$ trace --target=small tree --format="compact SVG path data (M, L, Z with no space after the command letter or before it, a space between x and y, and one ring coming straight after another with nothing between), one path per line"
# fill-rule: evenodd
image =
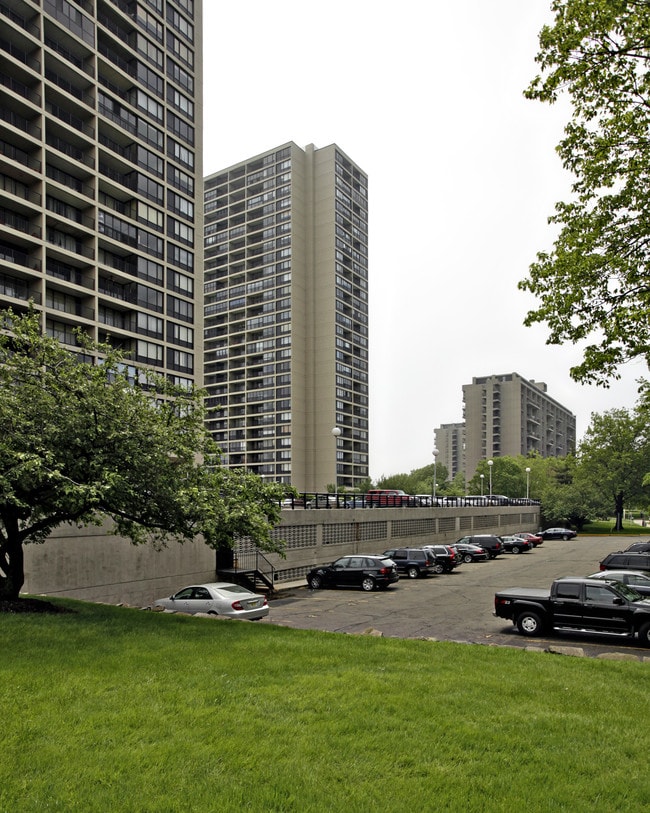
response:
M6 332L0 335L0 598L17 599L24 582L23 544L44 542L55 528L67 522L74 525L101 524L106 516L113 519L115 532L137 544L149 541L159 545L203 535L213 548L239 535L252 534L261 546L272 546L271 527L279 521L282 486L252 481L251 475L231 474L218 467L218 451L206 431L202 392L181 390L160 376L127 368L122 355L110 346L94 344L78 331L79 357L65 349L57 340L41 335L38 315L33 311L21 317L8 311L3 314Z
M621 408L611 410L602 414L593 413L590 425L579 448L579 465L575 477L582 482L587 482L607 501L615 516L615 530L621 530L625 505L645 497L643 485L644 476L650 468L650 448L646 436L645 414L637 408L633 411Z

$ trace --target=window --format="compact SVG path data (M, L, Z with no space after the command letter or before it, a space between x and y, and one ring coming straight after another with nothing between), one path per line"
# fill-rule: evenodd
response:
M193 278L171 269L168 272L168 288L176 292L191 298L193 295L194 282Z
M189 168L194 170L194 153L184 145L172 138L168 136L168 156Z
M167 59L167 76L178 84L191 94L194 92L194 80L191 74L175 62L170 58Z
M193 303L182 300L168 294L167 300L168 314L174 318L188 322L193 323L194 319L194 307Z

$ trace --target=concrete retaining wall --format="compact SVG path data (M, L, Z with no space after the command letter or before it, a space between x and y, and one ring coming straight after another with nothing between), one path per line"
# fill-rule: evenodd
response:
M25 593L67 596L87 600L148 606L157 598L168 595L185 585L215 580L216 553L198 540L157 551L149 546L134 546L128 540L111 535L108 526L81 529L60 527L44 545L25 545ZM406 508L290 510L283 511L282 522L273 532L275 537L286 541L286 559L274 554L266 555L274 567L276 584L304 580L305 575L313 566L329 562L346 553L380 553L389 547L402 546L418 547L428 543L452 542L462 536L474 533L492 533L503 535L519 531L535 531L539 526L539 510L538 506L514 507L484 508ZM241 555L255 548L251 541L241 540L235 550Z

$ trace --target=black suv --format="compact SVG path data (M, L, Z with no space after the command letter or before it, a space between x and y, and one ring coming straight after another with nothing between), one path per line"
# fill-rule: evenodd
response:
M494 559L504 552L504 547L499 537L495 535L483 534L467 536L458 539L456 543L471 544L481 547L488 553L490 559Z
M398 549L391 549L384 552L384 556L387 556L394 561L397 566L399 572L404 573L410 578L424 577L435 572L436 556L432 551L423 549L403 548Z
M438 574L451 572L462 563L462 556L452 547L447 545L437 544L435 545L428 545L424 547L424 550L432 552L435 556L436 561L434 567L434 572Z
M650 553L650 542L639 542L631 544L628 548L625 549L625 553L629 552L633 552Z
M333 586L359 586L365 591L371 591L378 587L384 588L399 580L399 576L395 562L386 556L366 555L350 555L339 558L330 565L326 565L314 568L307 574L307 583L311 589Z
M646 572L650 571L650 553L628 552L615 552L607 555L600 563L600 570L629 570L642 571Z

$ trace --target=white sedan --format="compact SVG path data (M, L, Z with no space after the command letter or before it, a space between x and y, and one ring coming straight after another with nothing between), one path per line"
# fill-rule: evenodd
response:
M269 614L269 608L266 596L254 593L238 584L220 582L185 587L170 597L155 601L155 606L170 611L192 614L205 613L212 615L251 620L259 620Z

